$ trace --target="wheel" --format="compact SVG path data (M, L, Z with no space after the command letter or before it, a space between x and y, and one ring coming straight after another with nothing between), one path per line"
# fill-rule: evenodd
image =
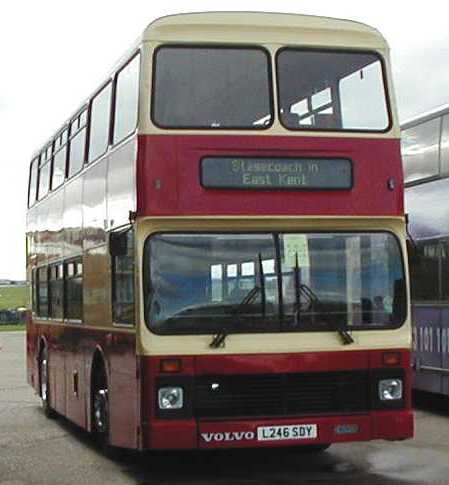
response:
M111 445L110 444L110 431L109 408L108 387L106 373L103 367L95 372L93 380L92 403L92 412L93 434L100 448L104 454L110 458L116 459L120 457L120 449Z
M41 352L39 364L39 381L40 389L41 405L45 415L49 418L57 417L55 411L51 408L50 403L50 389L49 382L48 359L48 352L45 346Z

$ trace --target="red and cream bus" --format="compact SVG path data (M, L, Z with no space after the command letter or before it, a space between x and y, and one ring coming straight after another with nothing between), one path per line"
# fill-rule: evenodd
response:
M253 13L208 13L171 16L154 21L103 83L31 158L27 240L27 274L33 293L27 329L28 380L41 397L46 414L59 414L97 435L107 445L138 449L182 449L298 445L324 450L331 443L377 439L402 440L413 435L410 389L410 318L399 132L386 42L374 28L354 22L296 15Z

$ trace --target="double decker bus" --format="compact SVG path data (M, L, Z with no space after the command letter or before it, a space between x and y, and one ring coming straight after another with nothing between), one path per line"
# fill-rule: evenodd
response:
M374 28L348 21L297 15L254 13L207 13L178 15L155 20L102 84L34 155L30 166L27 275L32 289L32 306L27 325L28 380L40 395L46 415L58 413L91 432L105 445L146 450L301 445L320 451L332 443L378 439L399 440L413 436L410 363L411 340L399 128L392 89L387 43Z
M443 106L405 122L402 127L402 148L406 188L405 193L406 209L409 214L410 230L415 246L410 262L413 333L413 348L414 388L418 390L449 395L449 280L448 276L449 262L449 106Z

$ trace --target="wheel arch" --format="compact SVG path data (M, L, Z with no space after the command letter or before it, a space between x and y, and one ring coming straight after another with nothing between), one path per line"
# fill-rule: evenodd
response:
M38 377L38 392L40 396L41 394L41 373L40 369L41 363L41 357L44 350L45 349L47 349L47 359L49 356L49 349L48 342L45 336L43 335L42 335L38 337L38 343L37 348L38 350L36 354L37 375Z
M86 402L87 408L86 418L87 416L87 427L88 431L92 431L92 420L93 398L94 378L101 367L104 371L107 382L109 386L109 371L106 357L104 352L101 346L97 345L92 355L88 377L88 392Z

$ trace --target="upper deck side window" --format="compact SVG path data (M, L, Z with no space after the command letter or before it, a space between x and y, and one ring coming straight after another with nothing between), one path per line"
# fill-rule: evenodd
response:
M66 175L67 148L68 136L68 128L64 128L60 133L55 139L54 148L55 152L53 160L53 166L51 178L51 189L53 190L57 188L62 185L65 179Z
M440 171L439 166L439 153L440 131L441 118L436 118L403 130L402 133L401 146L405 179L405 183L416 182L420 180L438 176Z
M29 180L28 199L28 207L30 207L36 202L37 198L37 190L38 172L39 156L32 161L30 168Z
M140 67L140 54L137 54L132 60L121 69L117 75L115 91L114 123L113 140L114 144L124 139L134 132L137 126L138 114L139 79Z
M158 127L169 128L239 129L263 129L271 125L273 118L271 87L270 59L265 49L254 47L174 46L163 46L156 50L154 61L152 119Z
M90 162L96 159L106 152L109 144L110 113L111 109L112 89L112 84L110 81L93 99L91 103L90 120L89 148L88 161Z
M382 62L377 54L371 53L290 48L284 48L277 53L277 69L280 119L285 128L299 130L368 131L382 132L387 130L390 124Z
M53 141L44 149L40 156L39 173L38 200L40 200L48 194L50 187L50 183L51 165L53 153Z
M86 135L87 131L87 108L86 108L78 114L70 123L70 141L69 145L68 176L70 178L81 170L84 164L85 160Z

